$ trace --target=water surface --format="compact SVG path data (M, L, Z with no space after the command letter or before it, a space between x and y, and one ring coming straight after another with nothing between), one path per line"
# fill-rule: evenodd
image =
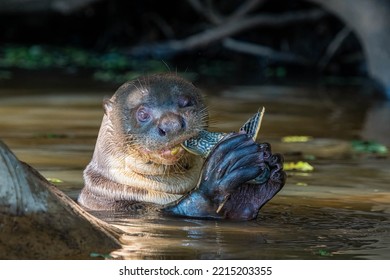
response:
M152 216L104 215L102 218L128 232L122 239L123 249L111 253L114 257L129 259L390 259L390 161L389 157L368 153L360 154L353 151L350 144L353 139L372 140L390 146L389 122L390 118L390 105L383 101L376 101L355 88L294 87L278 86L238 86L218 90L205 88L211 117L211 130L226 131L236 131L260 106L265 106L266 112L258 141L270 142L274 152L283 153L286 162L306 161L314 167L312 172L288 171L288 180L283 190L268 204L262 210L257 221L243 222L215 221ZM101 104L103 97L112 95L116 88L102 90L98 88L80 89L69 86L48 87L25 89L21 86L0 88L0 137L15 153L18 157L40 171L45 177L62 181L55 184L75 200L82 186L82 171L91 158L103 112ZM310 141L303 143L285 143L281 141L282 137L290 135L304 135L312 137Z

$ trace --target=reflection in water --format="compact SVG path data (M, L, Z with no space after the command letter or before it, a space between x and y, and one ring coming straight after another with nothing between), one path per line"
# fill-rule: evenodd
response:
M383 100L382 102L378 102L372 105L368 110L367 114L362 131L362 136L366 139L379 141L389 146L390 144L390 127L389 123L390 117L390 101L384 102Z
M122 239L123 248L111 254L115 257L129 259L347 259L355 258L370 259L390 259L390 159L385 156L353 153L349 141L363 137L368 140L376 140L388 145L390 141L388 130L390 103L376 104L352 89L328 90L320 88L266 87L235 87L224 91L208 93L208 102L211 112L211 128L221 131L235 131L261 106L266 106L266 113L258 140L270 142L274 151L283 153L286 161L306 160L315 167L313 172L289 171L287 184L279 194L263 208L257 221L237 222L188 219L158 216L131 216L123 214L95 214L128 232ZM56 185L75 199L82 186L82 171L91 158L102 116L101 100L114 92L63 92L56 89L43 91L0 89L0 137L20 158L39 170L44 176L62 180ZM314 139L305 143L283 143L280 138L287 135L311 135Z

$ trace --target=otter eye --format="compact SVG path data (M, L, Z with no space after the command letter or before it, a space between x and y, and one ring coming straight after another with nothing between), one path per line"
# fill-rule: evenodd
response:
M141 122L145 122L149 120L150 119L150 115L148 111L145 107L140 107L137 111L137 119Z
M193 102L191 98L187 96L186 96L183 95L178 97L178 106L181 108L189 107L193 105Z

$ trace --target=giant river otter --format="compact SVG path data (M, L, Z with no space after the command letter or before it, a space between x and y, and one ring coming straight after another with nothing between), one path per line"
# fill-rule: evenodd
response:
M285 174L282 169L282 156L271 153L270 145L265 143L257 144L246 133L229 133L218 143L205 160L200 157L187 152L180 144L207 128L208 122L208 113L201 94L197 88L183 78L173 74L159 74L142 77L126 83L119 88L111 99L104 100L104 114L93 157L84 172L85 185L78 198L78 203L91 210L134 211L141 208L153 209L168 214L188 217L247 220L256 218L260 208L266 203L284 186ZM268 170L266 181L257 184L247 182L263 174Z

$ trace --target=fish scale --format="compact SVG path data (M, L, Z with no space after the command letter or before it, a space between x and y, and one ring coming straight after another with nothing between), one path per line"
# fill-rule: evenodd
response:
M191 138L187 140L182 143L182 147L189 152L202 157L207 159L207 157L213 149L221 140L227 134L220 132L210 132L206 130L202 130L196 137ZM239 130L239 132L244 132L249 135L255 141L260 130L261 124L265 110L264 106L260 112L260 110L247 121ZM262 174L249 182L250 183L260 184L265 182L269 177L269 171L268 166Z

